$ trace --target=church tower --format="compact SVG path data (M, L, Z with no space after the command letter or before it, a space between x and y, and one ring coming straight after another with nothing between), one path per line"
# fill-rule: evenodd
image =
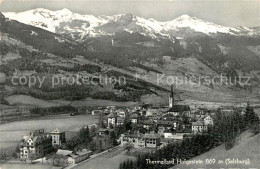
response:
M171 92L169 98L169 108L172 108L174 104L174 96L173 89L173 85L171 85Z

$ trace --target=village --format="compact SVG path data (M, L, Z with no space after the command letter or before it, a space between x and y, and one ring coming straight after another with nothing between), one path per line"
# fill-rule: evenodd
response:
M172 86L169 98L169 106L163 107L152 107L152 105L144 105L131 108L125 108L113 106L101 107L92 111L91 116L98 116L99 120L98 124L93 124L67 132L60 128L55 129L51 132L47 132L43 129L38 129L30 132L23 137L19 144L18 159L22 162L27 162L29 163L39 159L51 160L52 165L65 167L77 165L79 163L96 156L104 151L117 147L122 150L127 150L128 153L139 153L152 152L163 147L172 142L181 142L185 137L189 137L192 135L207 132L209 127L214 125L214 118L216 110L209 110L205 108L201 108L191 109L189 105L179 105L175 102L173 88Z

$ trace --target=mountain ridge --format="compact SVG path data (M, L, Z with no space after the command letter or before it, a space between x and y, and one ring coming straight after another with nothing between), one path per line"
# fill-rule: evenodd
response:
M65 8L61 10L53 11L47 9L41 8L37 8L27 11L18 13L8 12L3 14L8 18L13 19L23 23L31 25L42 28L49 31L56 33L60 33L68 31L81 34L82 37L88 36L91 37L114 34L116 32L123 29L130 32L141 32L145 34L155 38L159 35L164 36L172 36L171 31L178 31L182 28L190 28L191 30L209 35L219 33L224 33L239 36L241 35L246 36L260 35L260 31L252 28L242 27L228 27L219 25L212 22L202 20L198 18L187 15L182 15L172 20L163 22L156 20L152 18L147 19L133 15L131 13L108 16L100 15L102 16L86 15L82 15L71 11ZM73 23L69 24L74 20L78 20L76 28ZM108 30L104 29L104 27L108 27ZM61 24L65 22L68 24Z

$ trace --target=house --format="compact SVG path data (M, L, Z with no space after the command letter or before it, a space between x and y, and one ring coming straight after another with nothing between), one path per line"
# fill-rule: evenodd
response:
M163 120L173 120L177 118L172 114L166 113L168 114L164 114L161 118Z
M131 114L129 118L130 118L131 122L137 124L138 122L138 115L136 113L132 113L134 114Z
M158 134L152 133L150 134L144 134L146 135L140 134L128 134L126 135L122 134L120 138L121 144L120 146L122 147L126 146L130 144L131 145L135 148L142 148L146 147L155 148L159 146L160 144L160 136Z
M121 117L125 118L126 116L126 111L122 109L118 109L117 111L117 115L120 117Z
M59 146L63 144L64 142L65 144L65 132L64 132L57 128L57 129L54 130L49 133L52 138L52 145L59 145Z
M101 110L92 110L91 114L93 115L97 115L101 113L103 113L103 111Z
M149 108L148 110L147 108L146 115L144 116L150 117L148 116L153 116L153 115L158 113L161 112L161 109L157 108Z
M209 115L207 115L203 120L205 125L213 125L214 123L213 122L213 118Z
M53 165L61 166L64 167L68 165L68 155L73 153L73 151L58 149L59 150L55 153L57 154L52 156Z
M73 153L73 151L67 150L57 149L59 150L55 153L58 155L61 155L66 156L72 153Z
M194 114L194 118L198 120L198 119L203 118L204 118L208 115L208 111L204 109L198 109Z
M116 125L118 116L113 112L111 113L107 116L107 120L108 126L109 128L111 124L114 128L115 126Z
M114 129L100 128L99 131L98 131L100 136L105 135L109 135L113 130Z
M121 144L120 146L123 147L129 144L132 145L133 145L134 148L139 148L139 146L138 142L141 137L141 135L137 134L128 134L126 135L122 134L120 138Z
M93 152L87 149L82 149L84 150L77 151L76 153L72 153L67 155L68 157L68 163L71 164L76 164L85 160L90 157L93 153Z
M119 117L118 116L116 125L123 125L125 120L125 118L123 117Z
M159 146L160 146L160 135L153 133L149 133L151 134L146 134L141 138L145 140L145 145L146 147L155 148Z
M137 142L138 148L142 148L146 147L146 143L144 138L142 137L141 136L138 140L138 144Z
M161 126L165 127L169 129L173 128L177 128L179 123L177 120L158 120L157 122L157 126L160 127Z
M155 125L155 122L151 119L147 119L149 120L143 120L142 125L143 123L143 128L148 129L148 130Z
M192 122L192 132L194 133L198 133L207 132L208 128L208 126L203 122L205 121L199 120L195 122Z
M166 129L167 128L163 126L159 126L158 129L158 134L162 136L164 136L164 132Z
M44 157L45 155L49 153L53 150L52 145L52 137L49 135L45 133L43 129L39 129L41 130L36 130L31 132L30 131L28 135L24 136L24 138L20 143L20 159L29 160L33 160Z
M162 119L161 115L156 115L158 116L154 116L151 118L155 123L159 122L157 121Z
M179 140L183 140L183 136L187 133L173 133L173 132L169 130L165 130L164 133L164 138L168 139Z
M191 111L189 106L187 105L173 105L173 107L172 107L168 110L168 114L172 114L173 116L177 116L184 115L184 114L188 117L192 116L191 115Z

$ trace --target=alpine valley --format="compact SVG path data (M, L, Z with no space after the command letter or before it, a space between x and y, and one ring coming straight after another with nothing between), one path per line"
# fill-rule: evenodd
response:
M25 95L43 100L81 100L90 97L94 99L106 99L116 101L166 104L170 86L165 84L158 84L158 76L163 78L168 76L188 78L193 83L175 85L175 92L178 96L180 102L193 102L198 101L204 104L211 102L218 103L229 103L250 97L253 103L259 100L260 84L260 27L249 28L245 27L229 27L223 26L191 16L183 15L173 20L165 22L142 18L129 13L111 16L104 16L82 15L66 9L55 11L39 8L19 13L9 12L1 14L0 19L0 66L1 77L5 77L5 81L1 82L4 93L2 102L14 103L12 96ZM122 86L118 85L111 86L107 85L71 86L56 86L56 88L50 88L51 76L61 74L68 76L77 74L93 77L104 75L120 77L124 75L127 79L127 84ZM31 88L25 85L21 86L14 86L11 82L11 77L17 73L30 75L47 76L47 81L40 89L37 84ZM224 75L233 80L241 75L250 77L250 85L237 84L233 85L201 83L200 77L207 76L212 77ZM77 88L76 92L70 92Z

